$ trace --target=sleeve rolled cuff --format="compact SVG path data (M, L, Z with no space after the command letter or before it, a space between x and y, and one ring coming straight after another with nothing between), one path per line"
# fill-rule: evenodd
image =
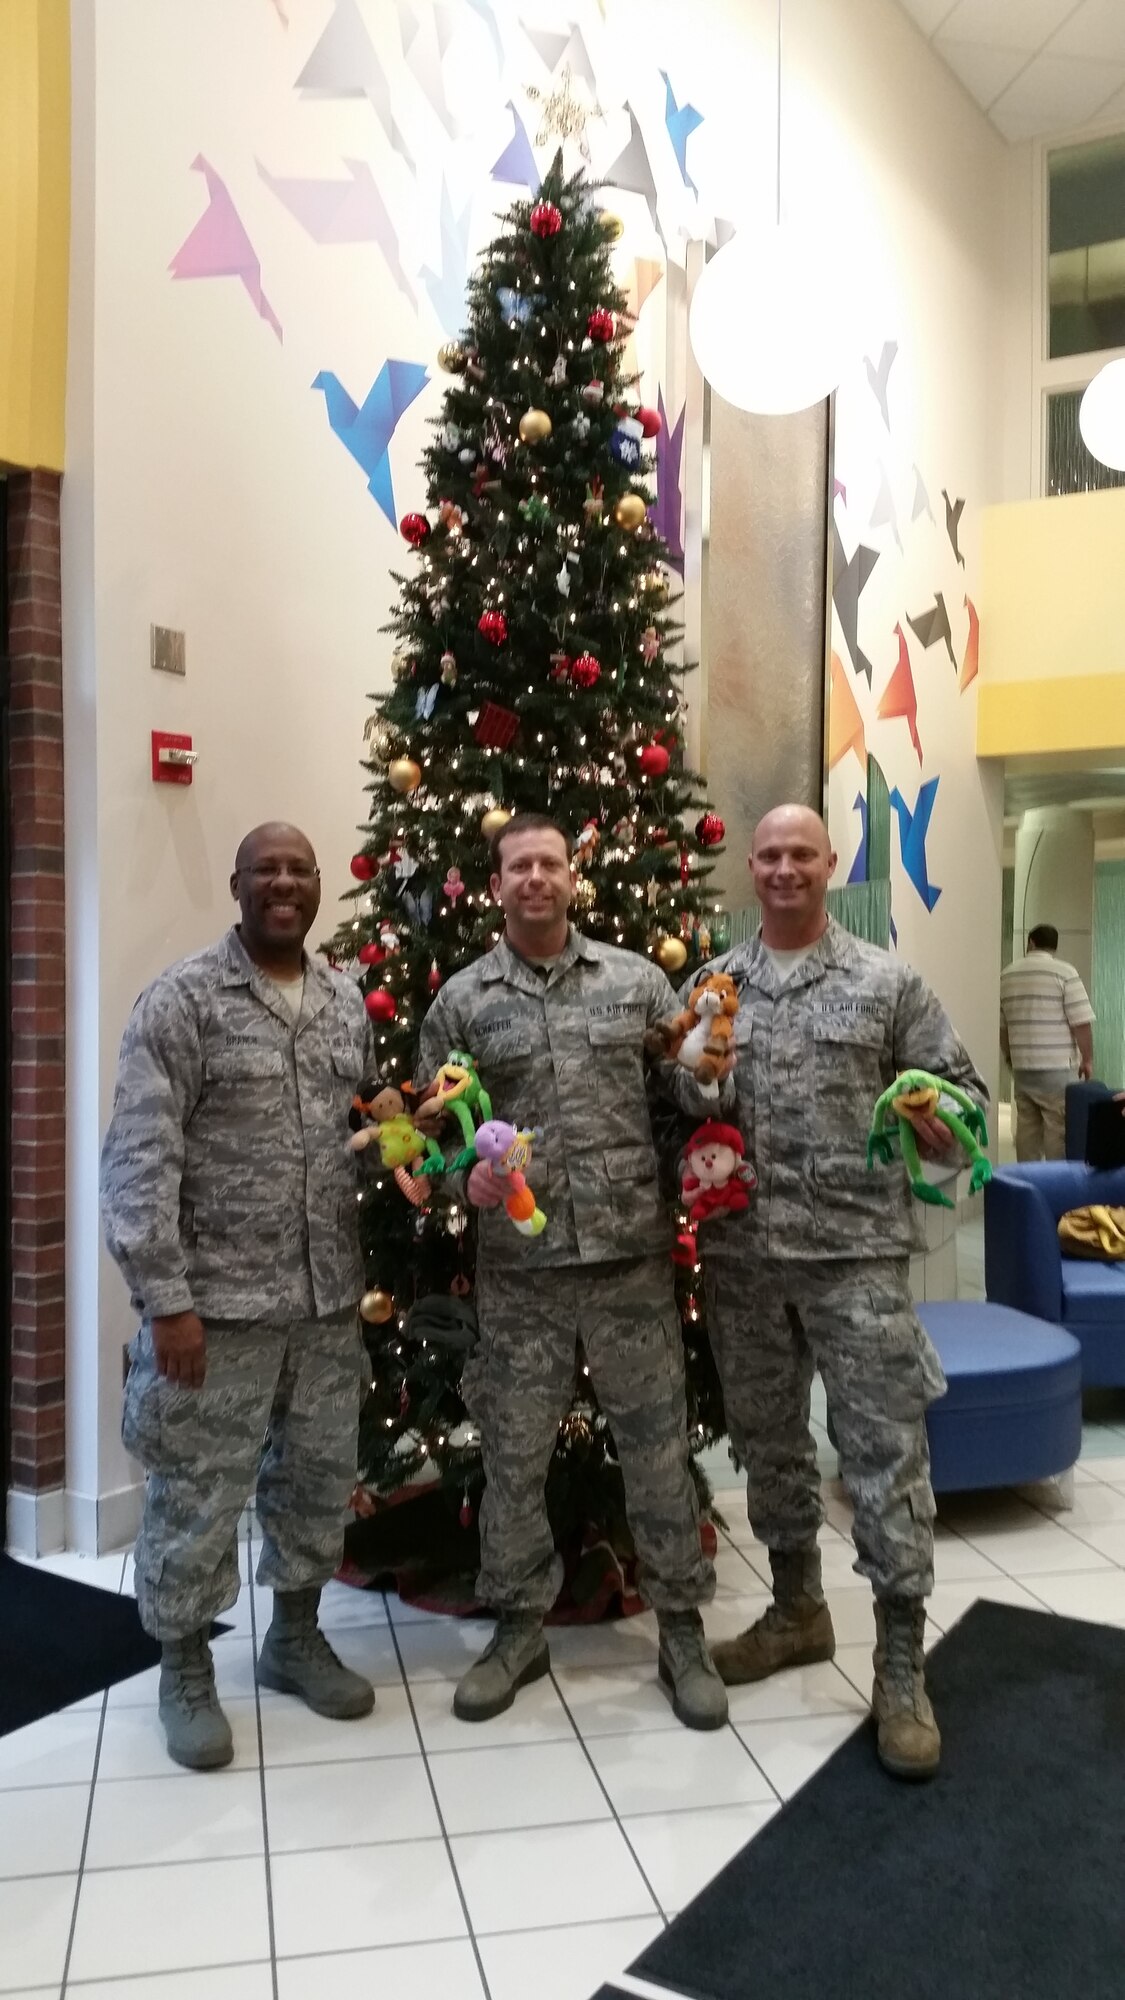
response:
M136 1295L141 1305L145 1317L149 1319L169 1317L194 1310L194 1302L190 1288L185 1278L136 1287Z

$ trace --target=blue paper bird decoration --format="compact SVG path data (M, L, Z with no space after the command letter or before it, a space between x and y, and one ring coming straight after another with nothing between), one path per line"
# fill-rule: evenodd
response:
M424 365L392 359L384 363L362 407L358 407L335 375L328 371L320 371L311 387L323 393L331 428L368 477L368 489L393 526L397 521L388 448L402 416L429 379Z
M926 849L926 841L939 779L935 778L926 781L920 786L915 807L912 813L897 786L889 794L890 804L898 817L901 855L904 869L929 911L933 910L942 891L929 882Z

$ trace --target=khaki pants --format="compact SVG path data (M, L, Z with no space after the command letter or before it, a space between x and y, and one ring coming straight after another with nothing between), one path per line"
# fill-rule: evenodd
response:
M1046 1088L1037 1086L1034 1071L1013 1076L1016 1122L1015 1145L1017 1162L1065 1158L1065 1089L1053 1084Z

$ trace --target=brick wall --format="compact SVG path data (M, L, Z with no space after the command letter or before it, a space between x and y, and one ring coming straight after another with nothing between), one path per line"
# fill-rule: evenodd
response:
M10 1479L13 1487L42 1492L64 1485L65 1373L64 1280L65 1182L65 975L62 694L58 475L40 472L12 475L8 482L9 657L10 661L12 1198Z

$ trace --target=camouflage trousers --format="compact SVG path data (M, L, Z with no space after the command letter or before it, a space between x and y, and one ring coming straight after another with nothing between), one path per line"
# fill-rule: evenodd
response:
M283 1591L326 1583L341 1562L346 1505L356 1477L359 1414L370 1371L353 1314L275 1327L209 1322L205 1384L197 1390L170 1383L157 1371L150 1327L144 1323L131 1346L122 1423L123 1442L147 1473L144 1513L135 1553L137 1599L143 1628L160 1641L182 1637L201 1629L235 1602L239 1588L237 1529L242 1510L255 1489L263 1542L257 1582Z
M842 1478L853 1504L857 1571L871 1581L876 1597L922 1598L933 1590L933 1499L924 1411L946 1388L939 1360L912 1306L906 1258L804 1263L765 1259L746 1267L704 1257L709 1331L721 1378L731 1443L747 1470L748 1515L756 1536L773 1550L792 1551L815 1540L823 1515L815 1444L810 1429L810 1392L815 1369L821 1372L836 1437Z
M480 1510L482 1565L477 1587L482 1601L498 1609L550 1610L564 1575L547 1517L545 1480L561 1423L571 1405L577 1340L581 1338L598 1400L611 1428L624 1479L629 1523L639 1559L638 1589L656 1609L684 1610L710 1599L715 1587L712 1564L702 1555L697 1501L688 1463L682 1336L668 1260L660 1258L519 1272L477 1270L477 1298L480 1338L464 1369L463 1392L469 1412L481 1430L486 1487Z

